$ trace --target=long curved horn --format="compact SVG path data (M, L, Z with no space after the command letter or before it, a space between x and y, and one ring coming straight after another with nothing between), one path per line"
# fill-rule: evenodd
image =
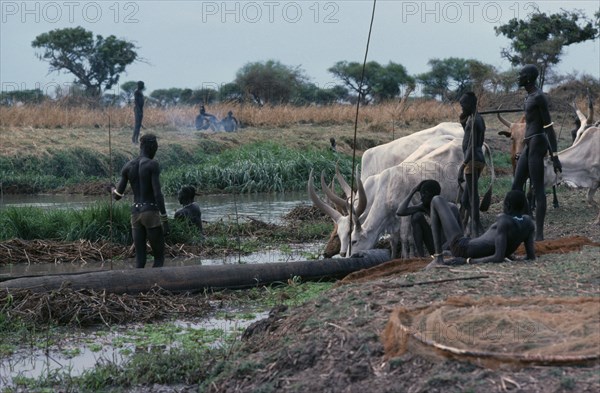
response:
M336 177L346 196L349 200L351 198L352 194L351 188L343 177L339 169L338 163L336 163Z
M493 186L495 179L495 173L493 161L491 148L488 144L484 142L483 144L484 148L484 152L488 159L489 164L488 165L490 170L491 176L491 180L488 189L484 195L480 204L480 211L484 212L488 211L491 204L491 200L493 191Z
M357 231L361 231L361 224L359 218L359 216L353 206L351 209L353 216L353 223L357 230Z
M593 104L593 100L588 87L588 117L586 123L587 126L591 126L593 123L594 109Z
M507 127L510 128L512 127L512 123L508 121L499 113L497 113L498 120Z
M341 198L338 196L326 185L324 177L324 171L322 171L321 176L321 186L323 191L327 196L331 202L335 205L338 211L342 212L346 210L347 208L347 202L345 199Z
M308 187L308 193L310 198L317 207L330 217L336 222L342 217L342 214L340 213L332 207L327 204L319 198L314 189L313 175L313 171L311 168L307 189Z
M357 167L356 175L356 179L358 191L358 205L356 209L356 213L359 218L364 212L366 208L367 204L367 198L363 183L362 183Z

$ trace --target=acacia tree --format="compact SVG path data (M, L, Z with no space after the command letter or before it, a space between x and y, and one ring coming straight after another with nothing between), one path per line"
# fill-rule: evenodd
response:
M32 47L42 49L41 53L35 54L39 59L50 62L50 72L57 72L64 71L72 73L77 79L77 83L85 86L86 92L95 96L99 96L103 89L109 89L114 85L118 83L120 74L124 72L127 66L138 59L137 48L133 43L119 39L112 35L105 38L100 35L94 37L93 33L81 27L57 29L38 35L32 43Z
M465 90L472 90L481 93L487 83L492 79L496 72L494 67L476 60L451 57L444 59L431 58L428 62L431 68L430 71L417 76L417 80L423 85L423 93L432 97L436 97L453 99L460 96Z
M582 11L563 11L559 13L548 15L537 9L524 20L514 18L504 25L494 27L497 36L502 34L512 41L510 47L502 49L501 55L510 61L513 66L521 66L527 64L536 64L540 72L539 79L540 87L543 87L548 72L552 67L560 62L564 47L574 44L594 39L598 37L599 28L594 26L594 22L588 19ZM600 11L595 14L596 18L600 18ZM595 26L599 26L598 19Z
M366 63L361 87L360 85L363 74L363 64L356 62L339 61L332 67L327 70L343 82L345 86L359 95L365 104L373 100L380 101L391 99L400 95L402 87L414 87L415 80L407 72L403 65L391 62L384 66L375 61L371 61Z
M269 60L265 62L259 62L247 63L237 72L235 82L240 89L251 96L255 103L261 106L268 103L288 103L294 94L308 80L303 71L299 66L295 67L286 66L278 61L273 60Z

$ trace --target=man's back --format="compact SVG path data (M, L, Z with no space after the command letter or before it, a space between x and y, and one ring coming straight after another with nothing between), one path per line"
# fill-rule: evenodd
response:
M470 245L474 246L477 250L481 252L481 255L473 255L473 257L480 257L490 255L494 253L498 237L505 236L506 242L505 257L508 257L514 253L521 243L526 242L528 238L533 236L535 230L535 226L530 216L527 215L513 216L503 213L498 215L497 219L483 235L477 238L472 239Z

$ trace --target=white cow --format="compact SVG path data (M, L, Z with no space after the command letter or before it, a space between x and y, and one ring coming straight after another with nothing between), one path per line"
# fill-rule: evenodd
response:
M325 184L323 177L321 179L321 183L323 191L333 203L337 204L337 209L329 205L319 198L314 190L312 172L309 181L308 188L309 196L315 205L332 218L337 229L337 233L341 243L340 254L343 258L346 254L350 243L351 230L355 221L351 222L351 218L349 214L345 215L339 212L343 209L349 212L346 201L336 196ZM373 175L362 181L357 181L359 191L357 196L354 199L354 206L358 216L366 214L370 210L372 201L375 200L375 196L378 192L377 186L374 182ZM420 159L441 146L455 139L452 135L432 136L418 147L413 149L412 154L406 154L406 161L411 163ZM406 228L406 223L410 224L410 220L403 220L403 229L402 234L411 235L410 228ZM344 189L349 190L347 182L338 174L338 180ZM404 243L409 243L405 235L403 237ZM396 247L392 247L394 256L395 258L395 253ZM406 248L405 244L403 247L403 257Z
M366 203L372 207L355 220L355 225L351 237L351 249L353 253L374 248L380 234L387 232L392 234L392 251L397 245L393 235L398 233L400 229L400 223L395 214L399 204L417 184L426 179L434 179L440 183L443 197L451 201L456 201L458 194L458 171L463 161L462 139L457 138L436 149L418 160L412 161L406 161L369 178L370 186L365 185L365 189L372 188L377 191L371 193L374 199Z
M457 138L462 138L464 135L464 131L460 123L444 122L430 128L416 132L407 136L397 139L388 143L376 146L365 151L361 159L361 180L365 181L369 177L379 173L402 162L411 154L415 151L426 141L434 137L442 135L450 135Z
M573 145L557 153L562 166L562 173L555 175L550 159L545 160L545 186L548 187L552 185L556 182L565 184L570 187L579 188L588 188L587 199L588 203L596 206L598 205L593 198L597 190L600 186L600 128L595 126L583 131ZM595 223L600 224L600 213Z

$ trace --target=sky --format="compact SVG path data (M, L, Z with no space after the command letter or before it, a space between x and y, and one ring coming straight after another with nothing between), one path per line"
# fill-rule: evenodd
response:
M31 43L37 35L55 29L80 26L104 37L111 35L136 43L138 55L144 60L128 66L119 82L144 80L148 91L173 87L199 89L203 87L216 88L235 79L236 72L247 63L272 59L293 67L300 66L312 82L323 88L340 83L326 70L341 60L363 62L373 6L373 0L348 0L326 1L309 0L207 1L10 1L0 0L0 83L2 92L38 88L51 95L58 85L66 86L75 79L69 74L49 72L49 64L38 59ZM377 0L368 58L384 65L391 61L403 65L411 75L427 72L429 59L453 57L475 59L496 66L499 71L510 70L510 64L500 56L501 49L509 46L510 41L502 35L496 36L494 28L516 17L523 19L536 7L547 13L559 12L561 8L583 10L589 18L600 8L600 0L572 1L419 1ZM600 79L600 39L567 47L556 70L560 73L586 73Z

